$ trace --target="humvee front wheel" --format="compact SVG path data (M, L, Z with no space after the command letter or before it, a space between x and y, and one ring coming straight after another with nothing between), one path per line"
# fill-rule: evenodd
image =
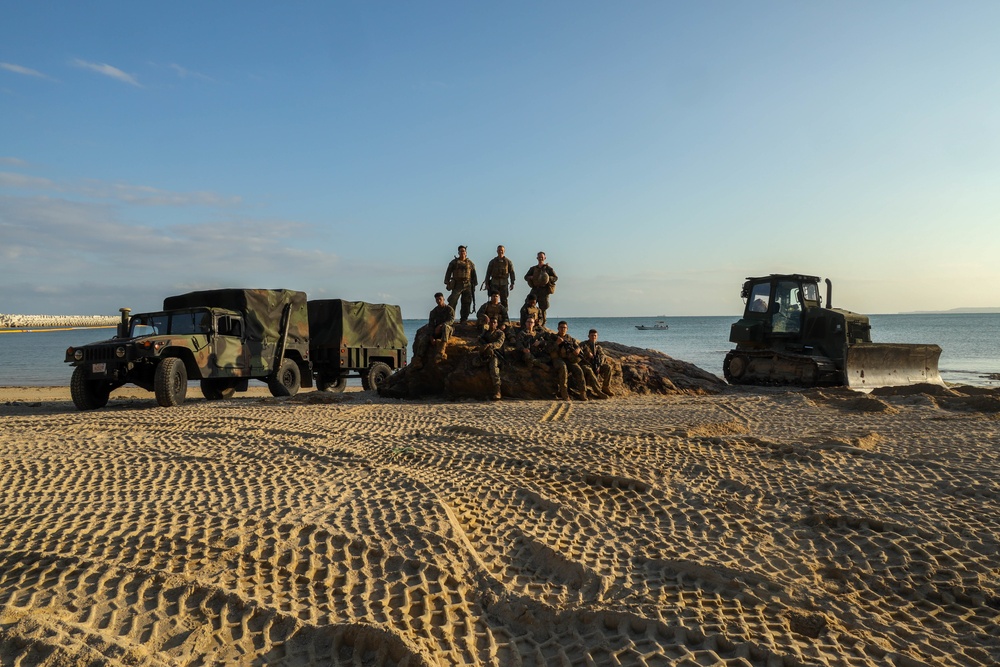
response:
M207 378L201 380L201 389L202 393L207 400L216 400L232 398L236 394L236 389L231 380L224 378Z
M272 396L279 397L293 396L297 394L300 388L301 378L300 370L297 364L291 359L284 359L282 362L276 375L268 380L268 386Z
M179 406L185 401L187 389L187 372L183 360L173 357L169 357L162 360L156 370L154 377L154 391L156 399L159 405L165 407Z
M344 392L347 386L347 377L343 376L338 376L331 378L328 376L320 376L317 380L317 388L321 391L328 391L336 393L340 393Z
M376 390L392 374L392 370L385 362L374 362L362 376L362 382L364 390Z
M107 382L91 380L87 378L87 369L83 366L76 366L71 378L71 397L78 410L89 410L98 409L106 406L108 402L110 393L110 387Z

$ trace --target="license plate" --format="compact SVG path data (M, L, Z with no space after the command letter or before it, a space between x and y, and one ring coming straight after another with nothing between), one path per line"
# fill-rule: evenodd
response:
M94 363L92 366L92 373L97 374L101 374L106 373L106 363Z

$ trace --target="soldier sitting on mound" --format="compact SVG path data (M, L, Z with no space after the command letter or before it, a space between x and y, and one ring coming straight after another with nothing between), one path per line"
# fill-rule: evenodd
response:
M585 367L601 379L600 392L610 397L612 393L610 387L612 369L602 348L597 342L599 332L595 329L590 329L587 341L581 342L582 361Z
M504 332L499 329L498 319L490 319L485 329L479 338L479 358L486 366L491 378L493 390L492 400L498 400L502 399L499 360L502 353L505 337Z
M577 341L568 335L568 324L564 321L560 321L557 328L557 332L549 337L547 350L552 360L552 365L556 373L557 397L562 400L569 400L568 385L568 375L573 374L575 388L573 394L583 401L587 400L586 389L586 381L579 360L580 350Z
M534 319L539 331L541 328L541 310L537 304L537 298L533 293L529 293L526 298L524 305L520 308L520 325L522 328L526 326L527 319L530 317Z
M509 319L507 309L500 301L500 294L494 291L490 296L488 301L481 306L477 313L477 323L479 327L485 329L490 320L497 320L502 331L505 331L510 322Z
M445 349L453 330L455 315L454 309L446 303L443 293L435 293L435 298L437 305L429 314L428 323L419 329L416 333L413 346L413 359L412 366L417 369L422 367L429 349L433 347L437 349L435 360L443 360L447 358Z
M544 335L535 329L535 321L534 317L529 317L523 327L512 331L508 336L508 345L511 350L511 357L527 366L547 369L549 367L537 358L543 353L546 343Z

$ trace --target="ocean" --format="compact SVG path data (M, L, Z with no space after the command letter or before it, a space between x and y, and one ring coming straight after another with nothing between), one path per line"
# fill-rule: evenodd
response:
M949 383L1000 387L1000 314L908 314L908 315L870 315L873 341L889 343L937 343L943 350L939 365L943 379ZM727 316L695 317L566 318L570 334L583 339L590 328L598 329L600 339L663 352L721 377L724 355L733 346L728 340L730 325L739 317ZM0 386L68 386L72 368L63 362L66 347L108 339L114 335L113 329L76 329L7 333L0 334ZM427 320L404 320L404 328L411 345L415 332ZM650 325L662 319L670 326L667 330L637 330L636 325Z

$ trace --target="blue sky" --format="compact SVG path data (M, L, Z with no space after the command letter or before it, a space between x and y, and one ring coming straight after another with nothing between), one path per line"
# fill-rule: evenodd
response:
M405 317L425 318L457 244L465 243L481 272L502 242L521 277L542 249L561 278L549 316L738 315L744 277L779 272L805 272L833 279L836 305L867 314L1000 305L1000 2L580 2L345 2L5 3L0 11L0 313L116 313L119 306L156 310L167 295L211 287L278 287L304 290L311 296L401 304ZM519 303L527 289L520 279L512 297Z

